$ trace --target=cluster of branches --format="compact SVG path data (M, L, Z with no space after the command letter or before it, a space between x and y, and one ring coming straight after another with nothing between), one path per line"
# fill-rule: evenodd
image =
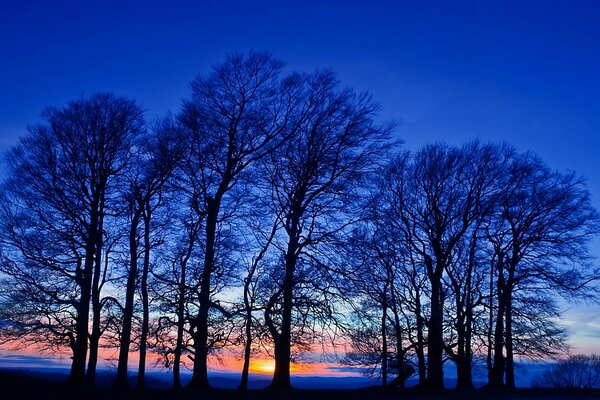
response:
M283 75L281 62L264 53L231 56L207 74L191 82L191 93L178 114L148 125L135 101L105 93L75 100L63 108L47 108L41 119L7 154L7 175L0 198L0 270L2 274L2 339L69 349L73 353L70 380L94 382L100 347L118 347L116 385L127 385L130 351L139 352L137 386L143 386L148 351L157 352L173 370L175 385L180 385L180 369L183 364L193 370L190 386L208 387L207 356L226 346L243 347L245 361L242 387L246 386L251 352L263 347L275 357L274 387L290 387L290 362L297 350L306 349L337 318L333 298L339 295L334 284L332 268L327 268L318 251L330 247L355 217L362 180L374 170L389 141L391 127L377 125L373 120L377 108L368 96L340 86L332 71Z
M545 358L567 351L566 333L558 323L559 311L556 301L559 296L570 299L596 295L592 282L600 276L587 251L587 243L599 230L597 211L591 206L589 193L580 178L571 173L565 174L553 171L531 153L519 153L507 145L486 145L474 142L461 147L429 145L417 152L400 154L382 173L374 193L367 218L356 228L347 250L350 255L354 254L357 282L354 318L359 328L351 331L350 340L355 350L347 362L367 366L382 374L384 384L391 368L405 380L404 370L417 367L420 385L443 388L443 363L451 360L456 366L458 387L472 387L473 361L485 362L490 386L515 386L514 356Z
M78 99L61 108L50 108L7 155L7 176L0 191L0 339L47 348L69 349L72 355L70 381L94 383L101 347L118 349L116 386L127 386L130 353L139 353L137 386L144 386L148 351L156 354L173 372L174 386L181 386L181 367L192 369L191 387L208 387L208 359L228 347L241 353L244 360L240 387L246 389L251 355L262 350L275 360L272 388L290 388L290 362L317 344L350 343L348 362L372 367L387 378L395 369L399 385L411 374L414 361L422 384L443 386L443 363L447 358L457 364L460 386L470 386L473 356L487 354L490 383L514 385L513 354L534 356L560 350L564 343L563 331L555 323L554 294L583 295L596 274L590 267L586 249L589 235L598 231L597 216L584 186L575 176L555 173L530 154L518 154L507 146L472 144L459 148L433 144L416 153L394 153L397 144L391 141L392 126L375 123L377 107L368 96L341 86L332 72L282 74L283 63L262 52L231 56L191 84L191 93L177 114L148 124L137 102L105 92Z
M578 354L570 356L568 359L558 361L556 364L550 366L538 379L534 384L541 386L574 389L572 388L587 389L596 388L600 386L600 355L596 354Z

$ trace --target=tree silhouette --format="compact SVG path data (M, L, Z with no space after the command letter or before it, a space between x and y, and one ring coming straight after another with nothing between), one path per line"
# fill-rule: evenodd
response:
M251 52L247 56L231 55L207 77L199 77L192 82L192 96L185 103L179 119L187 132L190 145L189 157L183 165L189 193L196 212L204 218L204 260L198 295L199 311L192 324L194 344L194 369L190 386L207 387L208 324L209 310L218 308L210 296L217 249L217 236L220 226L235 206L236 199L228 205L233 190L249 167L281 145L291 133L288 129L289 121L297 110L294 108L296 80L292 78L280 80L279 74L283 64L267 54Z
M290 388L290 365L293 328L306 325L316 307L326 307L326 315L330 318L332 304L326 295L335 290L336 271L339 267L320 255L318 248L334 244L337 235L344 231L356 218L361 183L375 168L389 139L389 128L376 125L373 120L376 108L366 94L358 94L348 89L340 89L334 75L328 72L311 74L306 81L307 87L305 96L307 117L299 126L298 132L264 161L272 187L272 200L283 225L283 242L281 246L281 266L274 265L275 286L265 310L265 321L273 340L275 367L271 388Z
M23 292L31 295L29 312L39 305L45 313L27 313L25 324L20 328L31 328L31 334L40 329L69 342L73 355L70 380L80 382L84 379L88 340L90 345L90 361L87 374L93 382L100 330L102 267L103 237L105 218L115 195L115 182L129 161L129 150L134 139L141 131L143 124L141 111L134 101L106 93L101 93L73 101L63 109L49 108L42 115L43 122L30 128L28 135L7 153L8 177L3 187L2 204L2 272L8 275L11 282L22 287ZM91 302L93 306L92 333L88 333Z

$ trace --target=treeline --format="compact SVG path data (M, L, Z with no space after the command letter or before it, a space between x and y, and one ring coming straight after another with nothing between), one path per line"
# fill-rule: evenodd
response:
M538 158L505 145L470 143L458 148L436 143L413 153L403 151L392 135L394 126L376 123L377 107L368 95L342 86L331 71L283 74L283 64L266 53L229 56L209 74L196 78L178 113L148 124L140 106L132 100L104 92L75 100L63 108L49 108L6 155L6 176L0 193L0 271L2 275L0 321L2 340L72 351L71 382L94 382L100 349L118 348L116 385L126 387L130 352L139 353L137 386L144 387L147 353L156 353L173 372L174 386L181 386L180 369L184 363L193 370L190 387L209 387L207 359L225 349L237 350L244 360L240 388L246 389L251 355L264 351L276 361L272 388L290 388L290 361L317 346L346 349L344 361L381 374L384 384L401 385L416 369L420 385L443 388L443 363L456 363L459 387L472 387L472 368L477 359L485 360L490 385L514 387L514 356L541 357L564 351L566 334L558 323L557 295L572 298L595 294L590 282L600 276L587 251L588 239L599 231L599 218L584 184L576 175L554 172Z

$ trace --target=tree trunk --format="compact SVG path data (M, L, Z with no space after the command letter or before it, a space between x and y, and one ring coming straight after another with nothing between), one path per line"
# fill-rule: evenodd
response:
M251 310L248 310L248 314L246 318L245 325L245 333L244 360L241 379L238 389L243 391L247 390L248 382L249 369L251 350L252 339L251 324L251 319L252 317Z
M493 337L493 323L494 319L493 306L493 290L494 286L493 273L493 268L490 268L489 293L489 314L487 334L487 353L486 360L488 380L488 385L491 385L493 381L493 365L492 361Z
M456 356L457 380L456 389L462 389L471 387L469 377L469 371L467 371L465 341L465 328L464 313L461 309L460 293L459 293L456 300L457 306L457 320L456 327L458 339Z
M293 305L293 298L294 278L297 256L299 245L299 215L293 214L290 219L291 223L289 233L289 239L285 259L285 275L282 289L283 301L281 331L275 341L275 366L273 378L270 387L274 389L287 389L291 388L290 370L291 354L291 321Z
M503 352L504 350L504 318L506 305L505 304L506 289L504 281L504 273L502 263L499 259L498 271L497 290L498 306L494 336L494 360L492 373L491 375L490 386L499 387L504 386L504 380L505 360Z
M424 328L424 323L421 310L420 296L420 292L417 290L415 297L416 299L416 313L417 335L417 344L415 349L417 357L418 362L418 366L419 386L424 387L426 384L426 365L424 347L425 349Z
M464 373L465 379L463 387L468 388L473 388L472 373L472 341L473 319L473 308L470 301L469 301L466 318L465 341L465 355L464 366L465 370ZM470 288L467 292L467 296L471 296Z
M178 290L177 320L177 328L176 345L174 354L173 375L173 385L176 389L181 387L180 370L181 356L183 349L183 343L184 323L185 325L184 317L186 277L187 259L181 263L181 278Z
M149 304L148 285L147 283L150 265L150 254L151 250L150 235L150 224L152 211L149 204L147 202L145 206L146 211L143 217L144 221L144 252L143 267L140 285L142 305L142 322L140 340L138 375L137 378L137 387L141 388L145 387L145 371L147 347L147 341L149 329Z
M428 334L428 353L427 357L428 369L426 386L432 388L444 388L443 377L443 334L442 330L443 318L443 304L441 278L441 272L439 272L444 270L438 265L434 272L431 258L426 259L431 288L431 301L430 316Z
M136 283L138 272L138 248L137 231L141 216L141 210L136 210L132 218L129 235L129 247L130 265L127 282L125 305L123 311L123 316L121 340L120 346L116 380L114 385L117 387L128 387L128 382L127 378L128 372L128 358L131 339L132 321L133 317Z
M388 351L387 338L386 325L387 301L387 281L382 296L382 309L381 324L382 346L382 359L381 363L382 367L381 374L382 372L382 385L383 387L387 386L388 376Z
M205 231L206 237L206 244L204 264L201 280L199 297L200 303L199 310L195 326L196 331L194 335L194 360L192 377L189 386L192 387L205 388L210 387L207 374L208 344L208 318L210 307L210 283L214 262L217 219L220 205L220 201L214 199L209 197L207 201L207 214Z
M95 380L98 355L98 350L101 333L101 316L102 308L100 296L101 285L100 283L102 272L103 231L103 217L104 209L103 202L101 202L99 220L95 246L94 272L91 291L92 315L92 331L89 340L90 351L89 355L88 368L86 376L86 380L88 384L94 384Z
M89 307L91 296L91 288L93 272L93 256L95 247L93 240L89 240L86 246L86 254L84 262L84 267L81 278L81 296L76 308L77 314L75 326L76 334L75 341L73 347L73 359L70 371L69 382L82 383L85 378L85 370L87 358L88 340L89 334L88 330L89 322Z
M506 309L506 386L510 388L515 388L515 377L514 366L513 351L512 328L512 304L510 291L507 296Z

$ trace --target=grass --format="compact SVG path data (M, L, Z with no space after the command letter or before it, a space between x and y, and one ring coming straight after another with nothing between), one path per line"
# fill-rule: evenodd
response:
M197 399L206 400L269 400L273 399L296 400L379 400L404 399L427 400L431 399L452 400L488 399L492 400L525 399L533 400L544 399L600 399L600 389L589 390L525 389L476 389L463 391L451 390L430 390L414 388L394 391L386 391L379 387L370 387L359 389L301 389L295 389L285 392L266 390L258 390L243 392L230 389L210 389L206 390L194 389L147 389L143 390L127 389L116 389L111 387L70 384L43 376L11 371L0 371L0 398L4 400L18 399L63 400L69 399L88 400L171 400Z

